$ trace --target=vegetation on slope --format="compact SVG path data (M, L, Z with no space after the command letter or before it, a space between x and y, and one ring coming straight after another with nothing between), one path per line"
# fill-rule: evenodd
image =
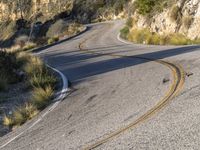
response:
M0 62L3 62L1 66L0 65L1 76L3 73L4 77L0 79L0 92L5 92L6 88L10 83L11 85L10 81L15 81L15 83L22 81L27 84L30 89L31 87L32 95L25 103L21 105L16 107L12 114L8 115L5 116L3 120L3 124L10 127L11 128L14 126L18 126L24 123L32 118L41 110L48 104L53 96L54 91L57 80L55 76L45 65L40 58L37 57L25 52L15 51L0 51Z
M175 3L175 1L169 0L137 0L134 2L134 6L136 7L134 7L138 12L139 14L144 15L149 15L153 13L155 13L162 12L164 8L166 8L170 6L174 3Z

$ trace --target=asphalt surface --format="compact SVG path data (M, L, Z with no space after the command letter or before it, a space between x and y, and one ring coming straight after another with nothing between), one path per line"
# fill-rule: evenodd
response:
M127 126L136 120L152 108L164 97L171 87L173 83L173 75L171 69L160 63L153 61L149 61L134 57L142 57L154 59L161 59L172 63L181 65L186 72L190 77L186 76L184 89L164 107L160 109L152 116L129 129L99 145L96 149L114 150L139 149L198 149L200 145L200 96L199 92L200 88L200 82L199 78L200 74L200 46L187 46L183 47L165 46L150 46L135 44L122 43L117 38L120 29L123 25L122 21L104 23L89 25L89 30L83 34L72 39L46 49L43 55L44 59L52 66L64 73L70 80L73 86L68 97L58 104L56 108L45 116L40 122L30 129L26 130L33 124L37 117L24 125L5 136L0 138L0 146L4 144L24 131L26 131L14 140L7 144L1 149L10 150L74 150L83 149L89 147L96 142L100 141L117 130ZM117 57L117 55L135 56L130 58L126 57ZM163 83L163 79L168 79L168 82ZM46 112L44 111L40 115Z

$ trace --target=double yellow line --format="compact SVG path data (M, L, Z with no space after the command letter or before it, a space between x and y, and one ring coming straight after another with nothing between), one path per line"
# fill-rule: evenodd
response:
M167 67L171 70L173 77L173 81L168 92L165 94L164 98L159 101L154 107L149 110L144 114L134 121L128 125L123 127L116 131L114 131L98 141L82 149L87 150L89 150L94 149L103 144L109 141L130 129L141 123L142 123L167 105L180 91L183 87L185 80L185 73L182 67L179 65L161 60L157 60L148 58L140 57L129 56L110 54L103 54L98 52L90 51L86 49L84 49L84 44L85 44L87 40L92 39L90 38L88 39L86 39L79 44L79 49L84 52L87 53L92 54L105 55L114 57L125 58L136 58L149 61L153 61L163 65Z

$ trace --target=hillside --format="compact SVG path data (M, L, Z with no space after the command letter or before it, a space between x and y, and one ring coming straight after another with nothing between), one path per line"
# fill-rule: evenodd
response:
M119 1L111 0L58 0L19 0L21 1L14 0L16 1L8 0L0 0L0 22L11 20L23 19L30 20L36 18L42 21L43 21L61 13L64 12L71 15L71 17L75 18L82 22L88 22L88 23L97 18L105 18L110 16L117 15L124 10L124 8L129 0L117 0Z
M148 30L153 33L157 33L162 36L173 34L178 34L192 40L198 40L200 37L200 5L200 1L196 0L178 0L174 1L170 0L154 0L150 1L146 0L133 0L132 2L134 7L133 8L132 14L130 18L131 21L132 19L132 23L130 28L130 32L132 32L139 29L143 29Z
M119 1L111 0L50 0L14 0L16 1L8 0L0 0L0 43L1 47L7 47L13 45L17 38L23 35L30 36L30 34L33 34L35 39L46 39L48 32L52 25L54 25L54 31L52 35L63 32L62 29L74 22L82 24L87 23L103 21L117 18L121 18L125 16L128 5L129 0L117 0ZM31 28L37 25L36 30Z

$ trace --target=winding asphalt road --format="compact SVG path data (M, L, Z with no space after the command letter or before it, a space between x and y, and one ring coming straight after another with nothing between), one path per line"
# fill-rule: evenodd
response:
M31 128L28 129L46 110L29 122L5 136L0 138L0 145L4 145L1 149L10 150L56 150L99 149L111 150L114 149L124 150L133 149L137 150L142 149L198 149L200 146L200 77L200 46L186 46L182 47L168 46L152 46L124 43L117 38L120 29L123 25L123 21L116 21L97 24L88 25L89 30L83 34L54 46L46 49L42 56L50 65L56 68L66 75L72 82L72 87L67 97L52 111L47 114L41 121ZM17 137L15 139L10 141L13 137ZM184 77L184 73L189 76ZM164 78L167 82L163 82Z

